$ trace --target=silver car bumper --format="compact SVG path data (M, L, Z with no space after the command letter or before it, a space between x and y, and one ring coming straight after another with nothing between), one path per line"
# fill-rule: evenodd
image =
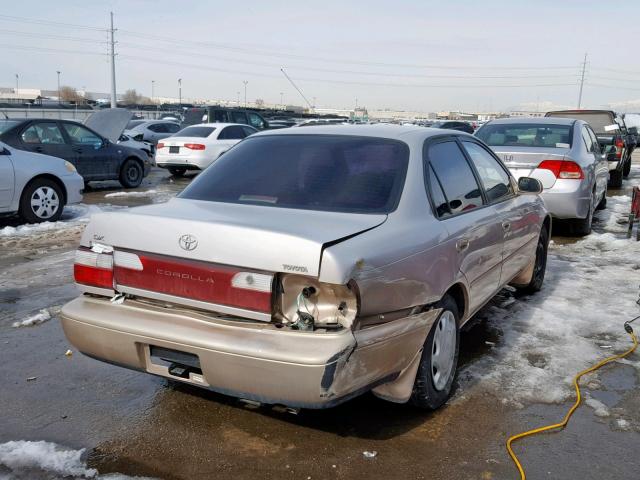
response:
M395 380L412 362L421 351L425 338L440 310L433 310L354 332L348 329L336 332L301 332L276 328L270 324L258 324L227 320L180 309L166 308L132 300L116 306L107 299L84 295L65 305L62 311L61 322L67 338L80 352L103 361L188 383L225 394L266 403L309 408L325 408L335 405L366 391ZM199 370L179 379L169 372L169 367L158 362L151 353L158 348L171 350L198 360Z
M546 207L552 216L559 219L586 218L589 212L589 207L591 200L591 185L586 182L566 179L558 179L552 188L543 191L541 195Z
M84 186L84 181L82 177L78 174L72 174L60 178L64 181L66 192L66 204L73 204L81 202L83 198L82 193Z

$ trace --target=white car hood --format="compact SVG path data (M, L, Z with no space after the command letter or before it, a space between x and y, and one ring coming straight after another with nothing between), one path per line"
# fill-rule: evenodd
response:
M134 208L126 212L99 213L93 216L82 237L82 245L87 246L94 242L121 248L274 272L294 272L314 276L319 275L321 257L324 246L376 227L383 223L388 216L384 214L355 214L301 210L262 206L231 204L175 198L167 203ZM184 235L190 235L197 240L197 246L188 252L180 246L180 238Z

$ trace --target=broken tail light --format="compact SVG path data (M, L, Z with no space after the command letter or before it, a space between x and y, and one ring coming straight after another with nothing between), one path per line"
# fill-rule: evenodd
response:
M622 138L618 137L615 142L616 153L616 157L617 159L621 159L624 146L624 142Z

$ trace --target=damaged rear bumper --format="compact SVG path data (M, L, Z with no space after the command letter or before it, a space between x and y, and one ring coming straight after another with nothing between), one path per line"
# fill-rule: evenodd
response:
M84 295L67 304L62 310L61 321L67 338L82 353L107 362L188 383L221 393L265 403L307 408L325 408L335 405L366 391L401 378L407 383L404 373L411 368L439 311L433 310L353 332L347 329L337 332L303 332L276 328L271 324L259 324L214 317L191 311L165 307L129 300L117 306L106 299ZM200 370L180 379L169 373L169 368L156 361L152 355L153 347L181 352L197 357ZM404 391L390 399L387 388L386 398L393 401L406 401L409 395Z

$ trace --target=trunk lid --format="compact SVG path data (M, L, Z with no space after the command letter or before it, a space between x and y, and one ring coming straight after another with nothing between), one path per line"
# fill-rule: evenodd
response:
M503 147L492 147L493 150L508 168L516 180L521 177L529 177L536 178L542 182L545 189L550 188L555 184L555 176L552 180L547 173L549 171L536 168L545 160L562 160L566 158L570 150L569 148L517 147L505 146Z
M376 227L383 223L388 216L381 214L353 214L222 203L174 198L167 203L134 208L127 212L109 212L93 215L82 237L82 245L89 247L93 241L120 249L151 253L188 261L197 261L269 272L294 272L318 277L323 247L328 243L332 243Z

